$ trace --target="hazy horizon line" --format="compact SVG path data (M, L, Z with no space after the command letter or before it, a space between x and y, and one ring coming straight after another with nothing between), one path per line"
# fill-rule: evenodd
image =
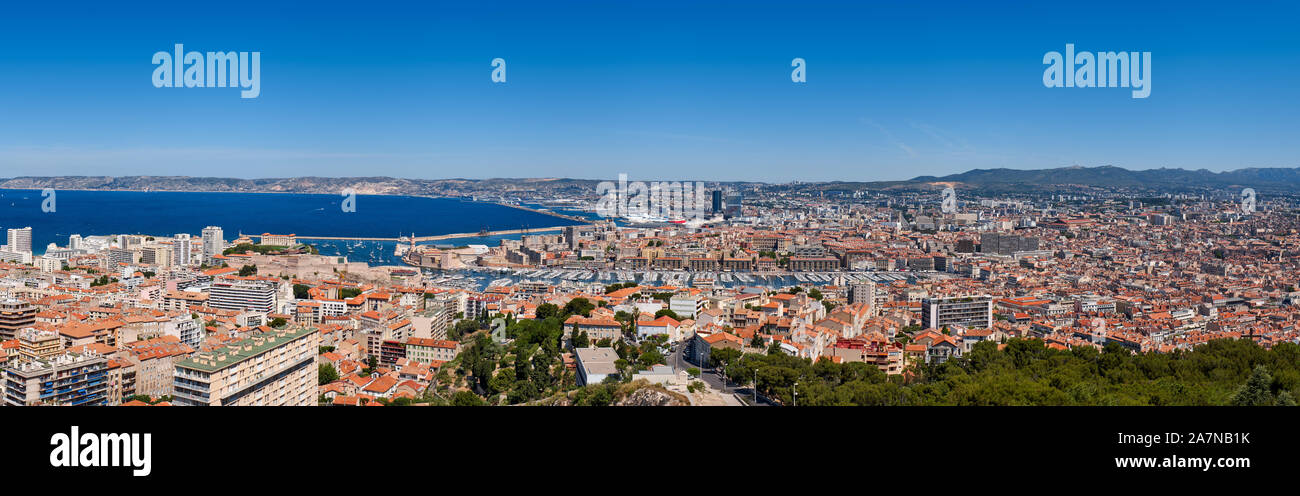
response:
M425 181L481 181L504 180L551 181L573 180L582 181L609 181L611 177L594 178L588 177L535 176L505 177L501 176L489 177L415 177L384 175L366 176L343 176L309 175L254 177L183 175L134 174L118 175L95 175L73 174L71 175L31 175L0 177L0 181L23 179L92 178L109 178L113 179L138 178L227 179L245 181L283 180L309 178L334 179L383 179ZM852 179L808 180L790 179L783 181L731 179L696 179L691 181L722 183L787 184L799 183L804 184L850 182L903 182L914 181L920 178L942 178L977 171L1011 170L1016 171L1045 171L1063 169L1085 169L1116 168L1128 171L1177 170L1192 172L1203 171L1215 174L1221 174L1254 169L1300 169L1300 166L1242 167L1217 171L1202 167L1193 169L1188 168L1163 166L1143 168L1131 168L1108 164L1093 166L1071 165L1066 166L1031 168L999 167L975 168L944 175L935 175L923 174L904 179ZM661 181L666 179L629 177L628 181Z

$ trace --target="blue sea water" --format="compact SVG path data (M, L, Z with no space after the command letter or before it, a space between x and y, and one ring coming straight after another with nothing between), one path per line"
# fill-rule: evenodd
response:
M443 198L375 195L357 195L355 212L342 212L340 195L311 194L93 191L57 190L52 213L43 211L40 190L0 190L0 229L33 227L33 251L40 255L49 243L66 246L69 234L91 235L136 234L166 236L187 232L197 237L205 226L221 226L228 241L241 234L273 233L312 236L401 237L463 233L572 225L574 221L494 204ZM395 242L304 241L316 245L324 255L348 255L350 259L375 264L397 264L393 253ZM501 238L519 239L515 236L473 237L439 241L435 244L498 244Z

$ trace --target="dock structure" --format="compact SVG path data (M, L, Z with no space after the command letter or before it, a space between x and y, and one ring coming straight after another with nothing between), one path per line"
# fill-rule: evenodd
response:
M537 228L526 228L506 230L484 231L473 233L460 233L429 236L420 236L413 239L415 243L423 242L462 238L479 237L528 233L552 232L562 230L565 226ZM298 239L324 240L365 241L397 241L408 242L413 240L409 237L369 237L347 236L320 236L294 235ZM245 234L249 237L261 239L262 235Z
M543 210L515 204L507 203L494 203L498 205L524 210L539 214L548 215L564 219L585 224L591 224L593 223L592 219L576 216L563 214L548 210Z
M495 236L503 235L537 233L557 231L563 230L566 226L554 226L556 227L528 228L490 231L482 230L476 233L461 233L415 237L413 241L411 238L391 237L328 236L315 236L295 235L297 239L360 241L389 241L414 242L414 243L462 238ZM507 203L491 202L496 205L514 208L551 216L583 224L591 224L596 223L591 219L563 214L547 210L541 210L525 206ZM246 236L260 240L263 236L249 234Z

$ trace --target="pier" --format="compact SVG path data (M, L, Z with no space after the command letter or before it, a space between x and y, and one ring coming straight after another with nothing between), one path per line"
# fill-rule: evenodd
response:
M461 233L414 237L414 243L462 238L480 237L517 234L549 232L562 230L565 226L537 228L526 228L506 230L482 231L475 233ZM295 239L324 240L362 241L377 241L412 242L412 238L390 237L368 237L346 236L317 236L295 235ZM260 240L263 235L244 234L246 236Z
M482 231L475 233L462 233L428 236L421 236L414 239L415 243L462 238L481 237L504 235L551 232L562 230L565 226L558 226L554 227L529 228L489 231ZM559 218L583 224L595 224L592 219L563 214L548 210L542 210L520 205L501 202L488 202L496 205L518 209ZM296 239L356 241L378 241L411 242L411 238L391 237L326 236L317 236L295 235ZM245 234L246 237L261 239L262 235Z
M492 202L498 205L508 207L529 211L535 213L552 216L568 220L585 224L594 224L593 220L577 216L568 215L548 210L542 210L525 206L501 202Z

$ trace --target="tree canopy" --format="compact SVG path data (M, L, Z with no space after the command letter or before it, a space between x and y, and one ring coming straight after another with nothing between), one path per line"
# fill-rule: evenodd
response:
M569 315L580 314L586 317L590 317L591 311L595 309L595 305L585 298L579 297L570 300L564 307L564 313Z
M799 405L1195 405L1292 405L1300 382L1300 346L1285 342L1267 350L1248 340L1214 340L1191 351L1133 353L1113 342L1100 351L1089 347L1060 350L1048 348L1038 339L1011 339L1001 351L995 342L978 343L969 353L941 364L921 365L913 370L918 374L905 381L902 376L887 376L873 365L862 363L833 363L825 359L815 362L782 354L745 354L725 362L725 375L747 383L757 377L758 391L780 402L791 405L796 387Z

